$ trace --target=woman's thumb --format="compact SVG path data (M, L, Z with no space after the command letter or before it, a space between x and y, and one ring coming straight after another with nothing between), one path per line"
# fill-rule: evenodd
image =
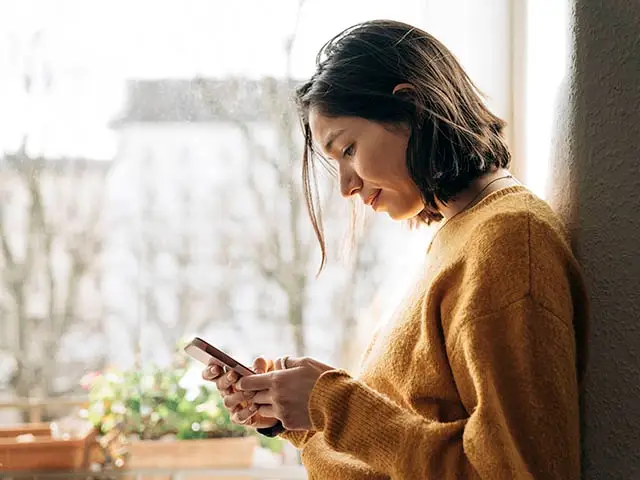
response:
M260 374L265 373L269 370L269 362L262 357L259 357L254 360L253 365L253 369L256 374Z

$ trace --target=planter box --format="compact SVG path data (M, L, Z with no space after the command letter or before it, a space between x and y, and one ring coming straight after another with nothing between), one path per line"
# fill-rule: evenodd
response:
M136 469L152 468L165 469L223 469L248 468L252 466L254 452L257 445L257 437L249 437L172 441L140 441L131 443L128 448L129 454L125 468ZM193 476L189 475L189 480L244 480L248 477ZM145 475L136 477L144 480L170 480L170 476Z
M49 424L28 424L12 427L0 427L0 471L62 470L85 469L89 467L89 455L91 447L95 441L95 433L92 429L84 438L67 440L55 440L51 437ZM16 436L33 434L33 441L21 442L16 441Z

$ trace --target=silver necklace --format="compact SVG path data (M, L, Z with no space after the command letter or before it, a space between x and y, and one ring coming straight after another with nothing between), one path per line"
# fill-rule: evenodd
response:
M481 195L493 184L501 180L512 178L513 180L513 175L509 174L495 179L486 184L480 191L480 192L473 197L471 201L466 204L463 208L451 217L445 220L441 227L437 230L430 241L428 251L430 249L436 237L446 226L450 222L459 215L468 209L473 206L476 201L481 199Z

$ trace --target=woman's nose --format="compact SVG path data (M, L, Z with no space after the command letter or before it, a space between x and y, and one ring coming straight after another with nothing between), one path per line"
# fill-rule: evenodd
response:
M352 169L347 171L339 171L340 179L340 187L341 193L346 199L358 193L362 188L362 181L358 175Z

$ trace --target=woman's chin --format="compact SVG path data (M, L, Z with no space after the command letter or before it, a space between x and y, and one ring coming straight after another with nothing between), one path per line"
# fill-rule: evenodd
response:
M387 209L389 210L378 210L381 211L385 211L390 218L394 221L397 221L399 222L412 218L404 212L399 212L392 209Z
M376 211L378 213L385 212L393 221L398 222L402 222L411 218L415 217L416 215L412 210L393 208L393 206L389 206L389 208L377 208Z
M392 220L400 222L409 220L415 218L423 209L405 209L395 208L391 205L386 208L377 208L375 212L380 212L385 211Z

